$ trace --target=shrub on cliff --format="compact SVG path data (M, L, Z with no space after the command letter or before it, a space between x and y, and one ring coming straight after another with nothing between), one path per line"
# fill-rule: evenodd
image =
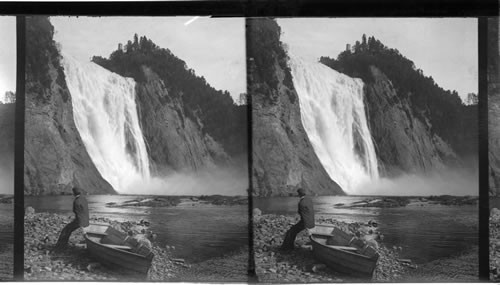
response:
M249 30L251 41L249 42L248 57L251 61L250 68L253 69L250 75L253 77L251 81L264 83L252 87L256 87L258 92L265 95L268 102L274 103L278 98L273 98L273 93L266 90L266 86L272 90L278 90L278 85L279 81L276 69L272 64L276 58L280 68L285 72L284 76L283 84L289 88L294 90L290 67L287 65L288 57L285 46L280 40L281 28L274 19L266 18L260 18L258 19L250 19ZM275 92L274 95L277 96L279 92Z
M40 90L46 90L50 89L52 80L50 76L49 64L46 63L51 62L56 67L57 75L56 81L62 88L66 88L64 72L60 65L60 56L56 44L53 39L54 28L50 22L48 17L38 16L26 17L26 82L31 83L26 85L26 93L32 93L36 94L35 102L45 103L49 100L50 93L46 92L40 92ZM66 103L67 98L63 92L63 98Z

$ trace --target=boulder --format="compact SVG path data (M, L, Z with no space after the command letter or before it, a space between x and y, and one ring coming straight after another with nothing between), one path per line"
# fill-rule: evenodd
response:
M262 211L260 209L256 208L255 207L252 211L252 213L254 218L259 217L262 215Z
M493 208L490 212L490 218L492 222L499 222L500 220L500 210L496 208Z
M35 209L33 207L29 206L25 208L25 217L27 218L31 218L35 213Z

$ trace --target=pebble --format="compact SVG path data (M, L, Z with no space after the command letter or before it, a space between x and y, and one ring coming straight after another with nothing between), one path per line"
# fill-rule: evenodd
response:
M315 273L316 273L326 268L326 265L324 264L316 264L312 267L312 271Z

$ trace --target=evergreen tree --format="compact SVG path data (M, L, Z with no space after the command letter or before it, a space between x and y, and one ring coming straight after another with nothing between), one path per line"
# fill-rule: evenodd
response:
M15 103L16 101L16 95L15 93L11 91L7 91L6 93L5 91L4 99L4 103L8 104L9 103Z
M134 37L133 46L135 50L139 49L138 36L136 32L134 35Z

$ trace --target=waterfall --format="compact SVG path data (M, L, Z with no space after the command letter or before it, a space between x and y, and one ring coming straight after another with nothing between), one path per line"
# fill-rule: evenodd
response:
M125 78L109 71L92 62L80 62L68 55L63 55L62 61L67 85L71 94L74 120L77 128L87 151L94 164L104 179L108 181L117 192L127 192L134 191L130 187L149 180L150 176L149 161L145 143L140 126L135 99L135 81L130 78Z
M374 146L368 126L363 99L363 80L351 78L332 69L320 63L307 63L291 54L290 64L294 86L298 94L300 105L301 117L304 128L320 161L331 178L336 182L349 194L359 193L356 188L379 178L377 159Z

